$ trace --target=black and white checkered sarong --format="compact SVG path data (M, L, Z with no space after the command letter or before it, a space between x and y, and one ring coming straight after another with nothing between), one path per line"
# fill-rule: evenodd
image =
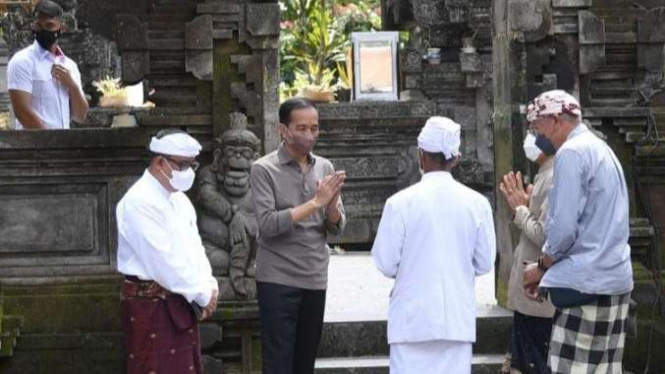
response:
M580 373L609 374L622 373L622 362L625 339L625 329L629 306L630 293L622 295L610 296L600 296L596 302L586 305L575 307L558 309L556 314L551 337L548 364L552 374L570 374Z

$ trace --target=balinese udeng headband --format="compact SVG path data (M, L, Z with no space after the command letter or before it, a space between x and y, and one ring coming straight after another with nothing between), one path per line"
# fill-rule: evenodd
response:
M527 107L527 120L531 122L537 119L537 118L549 115L568 114L578 117L580 120L582 114L580 104L573 96L562 90L552 90L539 94L534 100L534 102Z
M198 156L202 148L199 142L189 135L185 133L177 133L164 136L161 138L152 137L149 148L152 152L160 154L185 157L194 157Z
M459 154L459 148L461 143L460 136L461 126L448 118L435 116L428 120L418 136L418 146L426 152L435 153L443 153L447 160Z

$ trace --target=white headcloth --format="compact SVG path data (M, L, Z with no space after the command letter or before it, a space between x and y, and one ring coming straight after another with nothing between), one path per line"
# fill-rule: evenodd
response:
M443 153L447 160L459 154L461 126L447 117L442 117L436 116L428 119L425 125L418 136L418 146L423 150L430 153Z
M202 148L199 142L189 135L185 133L175 133L173 134L165 135L159 139L155 137L152 137L149 148L152 152L160 154L184 157L194 157L198 156Z

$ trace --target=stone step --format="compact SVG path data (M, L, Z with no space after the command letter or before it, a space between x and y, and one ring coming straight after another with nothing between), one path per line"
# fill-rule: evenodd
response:
M184 50L184 37L179 39L157 39L159 40L149 39L148 42L148 47L150 50L167 51L179 51Z
M586 118L645 118L648 112L646 109L638 107L588 107L583 110L583 117Z
M606 32L606 38L607 42L606 46L610 46L614 44L628 44L637 42L637 32L616 32Z
M169 11L165 9L158 12L147 15L145 18L146 21L151 22L169 23L176 24L180 23L182 24L191 20L192 17L196 14L195 9L188 8L182 7L176 7Z
M197 80L192 77L181 78L165 77L152 77L151 80L152 86L157 87L197 87Z
M635 117L633 118L615 118L613 122L615 127L630 127L645 128L647 124L647 119L644 117Z
M185 33L184 29L180 30L152 30L148 31L148 38L152 40L169 39L185 39Z
M196 101L187 101L179 100L175 98L151 99L153 98L149 99L149 100L155 103L157 107L174 108L185 108L196 107L197 104Z
M212 126L212 116L204 114L186 115L176 115L162 116L145 114L137 115L138 122L143 126Z
M634 32L636 28L635 24L631 23L609 22L606 21L605 28L606 26L606 32L609 33L619 33Z
M592 95L615 96L630 96L634 90L634 88L621 85L596 85L592 86L590 90Z
M176 27L180 29L184 29L184 23L181 25L174 26L173 22L151 21L147 21L146 23L148 31L150 32L155 31L161 31L159 30L166 31L173 30L175 26Z
M159 60L151 61L150 67L152 72L156 75L171 75L169 76L178 75L182 75L186 66L184 59L183 60L175 59L173 60Z
M388 374L389 370L389 359L387 356L377 357L368 357L317 359L315 366L315 374ZM472 358L472 374L483 374L498 373L501 368L503 360L503 354L493 354L489 355L481 354L475 354Z
M318 357L325 358L339 358L377 356L389 356L389 346L387 342L387 321L376 321L324 322L322 337L318 352ZM512 313L500 307L492 306L490 307L479 307L478 314L476 321L477 340L474 346L474 352L478 354L499 354L506 351L512 323Z
M625 141L628 143L636 143L640 141L644 138L645 134L644 132L624 131L620 131L620 133L623 133L625 137Z
M150 100L155 102L164 101L179 101L193 103L197 103L197 97L195 92L191 92L191 90L178 90L168 89L164 87L156 87L154 94L150 96Z

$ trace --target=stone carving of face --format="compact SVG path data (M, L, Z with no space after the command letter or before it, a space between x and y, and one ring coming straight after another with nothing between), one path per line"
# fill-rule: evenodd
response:
M223 149L224 154L222 160L223 165L221 169L224 171L224 188L230 195L239 197L245 195L250 188L249 177L251 165L258 155L251 146L240 145L226 145Z
M217 172L218 180L222 181L223 188L230 196L241 197L245 196L250 188L249 176L252 163L259 158L259 150L261 146L261 142L256 135L247 129L247 119L243 114L237 113L230 114L231 129L223 133L219 140L221 146L215 152L214 169Z
M245 171L237 171L230 169L225 172L223 185L226 192L233 196L241 197L245 195L249 190L250 185L249 180L249 172Z
M224 169L227 169L239 171L249 171L251 167L252 163L255 159L255 150L248 146L236 145L228 145L223 148L224 156Z

